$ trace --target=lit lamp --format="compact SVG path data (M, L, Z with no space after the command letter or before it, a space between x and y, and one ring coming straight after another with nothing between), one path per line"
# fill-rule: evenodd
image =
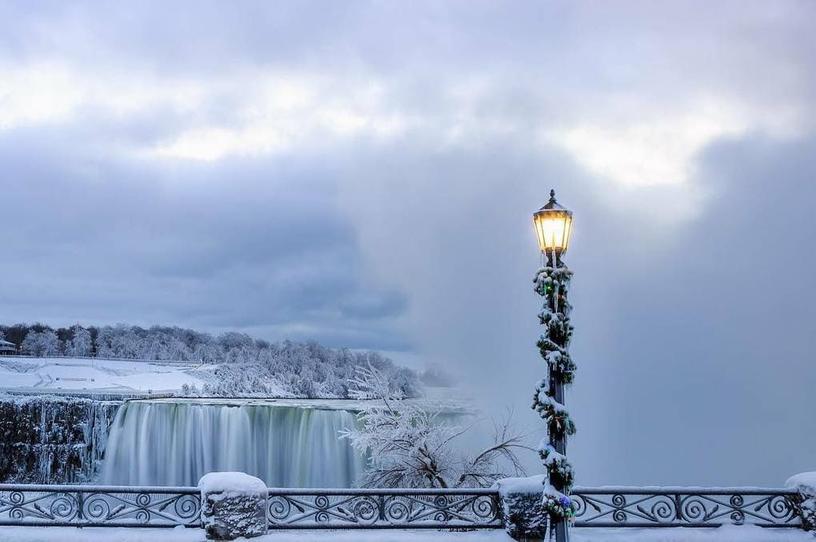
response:
M559 261L561 255L567 251L569 244L572 225L572 212L557 203L554 190L550 190L550 201L533 214L533 221L539 245L540 251L547 256L550 265Z
M569 542L568 524L575 517L576 505L569 496L574 477L573 469L566 456L567 437L575 433L575 426L565 406L564 387L573 382L576 367L568 352L572 331L568 293L572 273L560 259L569 247L572 224L572 213L557 203L554 190L550 190L550 200L532 216L540 252L546 256L546 264L538 270L534 278L535 290L544 300L542 309L538 316L544 330L537 344L540 353L547 366L547 377L538 383L534 394L532 407L544 421L547 427L548 439L542 442L539 452L548 474L543 493L544 508L550 519L549 524L557 542Z

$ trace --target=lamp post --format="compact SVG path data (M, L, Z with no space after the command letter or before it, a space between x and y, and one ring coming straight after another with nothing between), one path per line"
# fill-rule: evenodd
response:
M538 383L534 396L532 407L545 421L548 429L548 439L543 440L539 448L539 453L548 473L548 480L544 492L544 506L547 511L558 542L567 542L569 538L568 524L575 511L574 503L568 498L574 476L572 467L566 457L566 438L575 433L575 427L564 404L564 386L573 382L575 367L569 355L568 349L573 329L569 317L571 307L568 301L568 288L572 274L563 262L562 257L569 245L572 226L572 212L557 203L554 190L551 190L549 202L533 214L533 222L542 256L542 266L537 272L534 279L535 291L545 299L539 317L540 324L546 327L537 344L541 355L548 367L547 377Z

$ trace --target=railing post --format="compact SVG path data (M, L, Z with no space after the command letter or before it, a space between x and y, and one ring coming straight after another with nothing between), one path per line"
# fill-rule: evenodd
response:
M566 527L565 522L559 522L554 525L542 499L542 489L546 475L540 475L527 478L510 478L497 481L502 522L507 533L514 539L520 541L532 541L543 540L547 533L548 527L554 528L558 537L558 525L562 524ZM559 536L568 536L566 529Z
M675 507L675 517L677 521L682 522L683 520L682 503L682 499L679 493L674 495Z
M203 476L198 485L201 496L201 514L207 540L233 540L240 537L248 538L265 535L268 529L267 511L268 499L268 490L263 481L244 473L234 472L212 472Z
M84 493L81 491L77 491L76 495L77 507L78 505L77 512L78 521L83 522L84 520Z

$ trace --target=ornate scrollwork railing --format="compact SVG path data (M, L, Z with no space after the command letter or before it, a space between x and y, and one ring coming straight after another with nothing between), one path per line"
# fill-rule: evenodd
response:
M270 489L267 516L270 528L277 529L310 528L502 528L498 491L489 489L436 489L432 490L410 489L389 489L379 490L357 489L336 490L308 489Z
M740 525L751 524L766 527L801 527L801 522L796 506L796 492L792 490L748 488L659 488L608 487L604 488L575 488L571 496L577 504L576 527L714 527L726 524Z
M133 487L68 485L64 486L0 484L0 525L98 526L127 527L149 526L154 527L199 526L201 505L199 490L193 487Z
M499 528L503 526L499 492L494 489L314 489L269 488L268 492L267 517L271 529L320 528ZM571 495L577 505L575 527L714 527L726 524L750 524L766 527L801 527L797 493L791 490L747 488L670 488L605 487L601 488L576 488ZM137 527L201 526L201 498L197 487L176 487L63 486L0 484L0 525L33 525Z

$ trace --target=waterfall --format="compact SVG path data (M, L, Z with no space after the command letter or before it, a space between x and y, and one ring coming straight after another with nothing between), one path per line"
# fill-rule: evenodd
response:
M344 410L278 405L271 403L224 404L189 401L130 401L120 408L110 430L101 477L101 483L120 485L195 485L203 474L213 471L241 471L258 477L272 487L351 487L364 466L364 458L352 449L348 441L339 439L338 431L355 423L354 413Z

